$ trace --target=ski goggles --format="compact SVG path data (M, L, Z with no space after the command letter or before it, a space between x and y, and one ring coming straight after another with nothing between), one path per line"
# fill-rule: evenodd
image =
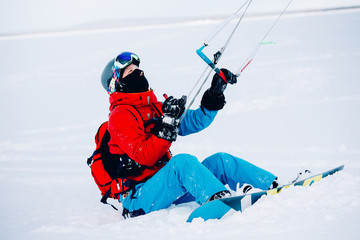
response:
M121 52L116 58L114 62L114 77L115 79L119 79L121 74L121 70L122 70L128 66L133 63L138 66L140 62L140 58L134 53L130 52Z

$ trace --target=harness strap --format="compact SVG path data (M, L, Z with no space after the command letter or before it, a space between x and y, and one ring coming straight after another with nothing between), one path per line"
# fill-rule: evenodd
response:
M93 162L94 162L93 158L96 154L100 153L100 150L98 149L94 151L92 155L93 156L90 156L87 160L87 164L90 168Z
M104 195L101 199L100 201L105 204L109 205L114 209L117 211L119 210L114 206L114 205L107 202L107 200L111 194L111 188L109 188L109 189Z

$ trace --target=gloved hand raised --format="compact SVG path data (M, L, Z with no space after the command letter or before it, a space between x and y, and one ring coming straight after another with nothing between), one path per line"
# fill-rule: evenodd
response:
M221 70L224 74L227 81L226 83L218 74L214 74L212 81L211 86L204 94L201 101L201 106L207 108L205 109L214 110L219 110L223 108L226 102L225 97L223 93L227 86L227 83L234 84L237 82L237 76L230 72L229 70L222 68Z
M179 119L184 112L187 99L188 98L184 95L179 99L177 99L172 96L168 97L164 102L162 106L163 115Z
M229 84L233 84L237 83L237 76L233 74L233 73L226 69L222 68L223 69L219 69L224 73L227 83L224 80L217 74L214 75L213 78L210 89L211 92L217 94L222 94L226 88L228 82Z

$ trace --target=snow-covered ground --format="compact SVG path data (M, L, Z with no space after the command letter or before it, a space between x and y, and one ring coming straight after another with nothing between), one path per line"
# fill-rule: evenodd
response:
M108 28L88 27L82 29L78 27L65 31L0 36L0 113L0 239L96 239L115 238L154 239L331 239L358 239L360 220L360 81L360 48L358 41L360 34L360 8L333 11L322 11L287 14L282 18L266 40L277 44L263 45L255 58L240 78L238 84L226 89L227 105L210 127L199 134L178 139L171 148L174 154L184 152L194 154L201 160L212 153L223 151L239 156L273 172L284 182L296 175L300 168L309 168L315 173L345 164L345 170L306 188L291 188L275 196L265 197L243 213L236 213L221 220L186 222L187 217L198 205L191 203L159 211L135 219L125 220L113 209L100 203L100 195L85 162L94 149L94 135L100 123L108 118L108 96L102 88L99 79L104 65L120 51L129 50L139 54L142 61L141 66L160 100L163 92L177 97L187 94L204 69L206 64L194 53L221 20L205 18L196 19L185 16L183 21L157 20L149 24L144 23L112 25ZM236 71L276 17L263 11L264 16L252 15L244 20L219 65ZM220 46L222 38L213 40L209 54ZM274 5L271 13L280 11L286 1ZM294 12L299 1L294 1ZM329 7L342 7L340 3ZM237 2L232 9L239 7Z

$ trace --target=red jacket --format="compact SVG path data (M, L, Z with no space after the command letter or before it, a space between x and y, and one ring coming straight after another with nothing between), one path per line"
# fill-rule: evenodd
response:
M111 154L126 154L133 160L142 165L148 166L140 176L132 177L133 180L142 181L152 176L165 165L157 162L165 155L169 153L169 149L171 145L171 142L157 137L151 133L152 124L144 129L144 123L153 118L162 115L161 109L162 103L157 101L156 97L152 90L142 93L126 93L116 92L110 95L110 110L108 130L110 134L110 140L109 145ZM139 112L142 119L138 119ZM133 109L134 106L137 110Z

